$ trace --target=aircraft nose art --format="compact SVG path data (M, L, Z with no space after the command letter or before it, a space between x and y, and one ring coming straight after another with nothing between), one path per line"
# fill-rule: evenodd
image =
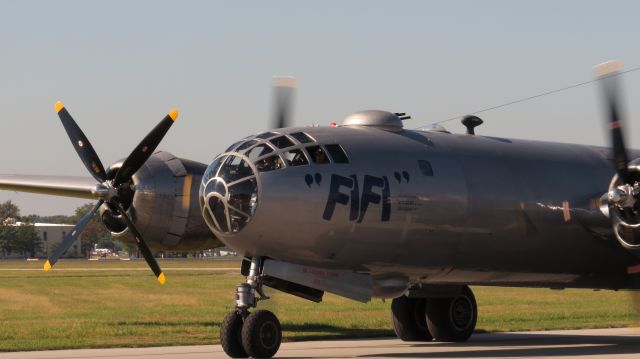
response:
M201 210L206 223L214 233L221 235L228 235L238 233L251 221L258 205L258 186L256 176L256 170L253 164L244 155L236 154L219 155L207 169L203 176L199 194Z

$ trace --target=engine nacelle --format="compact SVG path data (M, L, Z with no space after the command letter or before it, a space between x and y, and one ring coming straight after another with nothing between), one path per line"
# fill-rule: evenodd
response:
M123 206L150 247L155 250L169 250L186 251L208 249L223 246L206 225L199 209L198 192L202 176L207 166L197 162L178 158L167 152L155 152L134 175L128 190L118 193ZM117 215L107 204L103 204L99 213L105 227L115 236L125 240L133 240L121 216ZM109 167L107 178L112 180L123 161L119 161Z

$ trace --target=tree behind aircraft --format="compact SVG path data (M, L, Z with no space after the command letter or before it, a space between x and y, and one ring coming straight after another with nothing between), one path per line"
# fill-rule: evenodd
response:
M42 241L36 230L34 225L30 222L23 223L17 226L10 223L11 219L15 220L20 219L20 209L9 200L0 204L0 253L5 256L13 252L19 253L25 257L33 257L42 247Z

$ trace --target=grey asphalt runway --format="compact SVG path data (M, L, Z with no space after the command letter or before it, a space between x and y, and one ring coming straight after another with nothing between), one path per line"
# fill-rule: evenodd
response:
M624 328L622 329L607 329L477 334L468 342L459 344L439 343L404 342L394 339L347 340L283 343L277 357L288 358L558 358L567 359L586 356L590 359L599 358L640 358L640 328ZM189 346L142 348L93 349L8 353L0 354L1 359L54 359L69 358L73 359L86 358L129 359L154 358L205 359L227 358L219 345L212 346Z

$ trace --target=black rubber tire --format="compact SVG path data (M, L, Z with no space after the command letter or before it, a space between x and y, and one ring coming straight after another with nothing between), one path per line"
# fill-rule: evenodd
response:
M265 310L258 310L248 315L244 321L241 338L243 347L247 354L254 358L270 358L274 356L280 347L282 336L280 323L277 318L272 312Z
M394 330L398 338L404 341L429 341L433 339L428 329L426 321L426 299L422 298L410 298L404 296L393 299L391 306L392 320Z
M471 290L466 285L460 294L453 298L431 298L427 301L426 312L427 326L430 332L437 341L448 342L462 342L468 340L475 328L477 319L477 304L474 296Z
M227 355L232 358L246 358L249 356L242 345L241 335L243 324L243 318L238 312L234 311L225 316L220 329L220 340L222 348Z

